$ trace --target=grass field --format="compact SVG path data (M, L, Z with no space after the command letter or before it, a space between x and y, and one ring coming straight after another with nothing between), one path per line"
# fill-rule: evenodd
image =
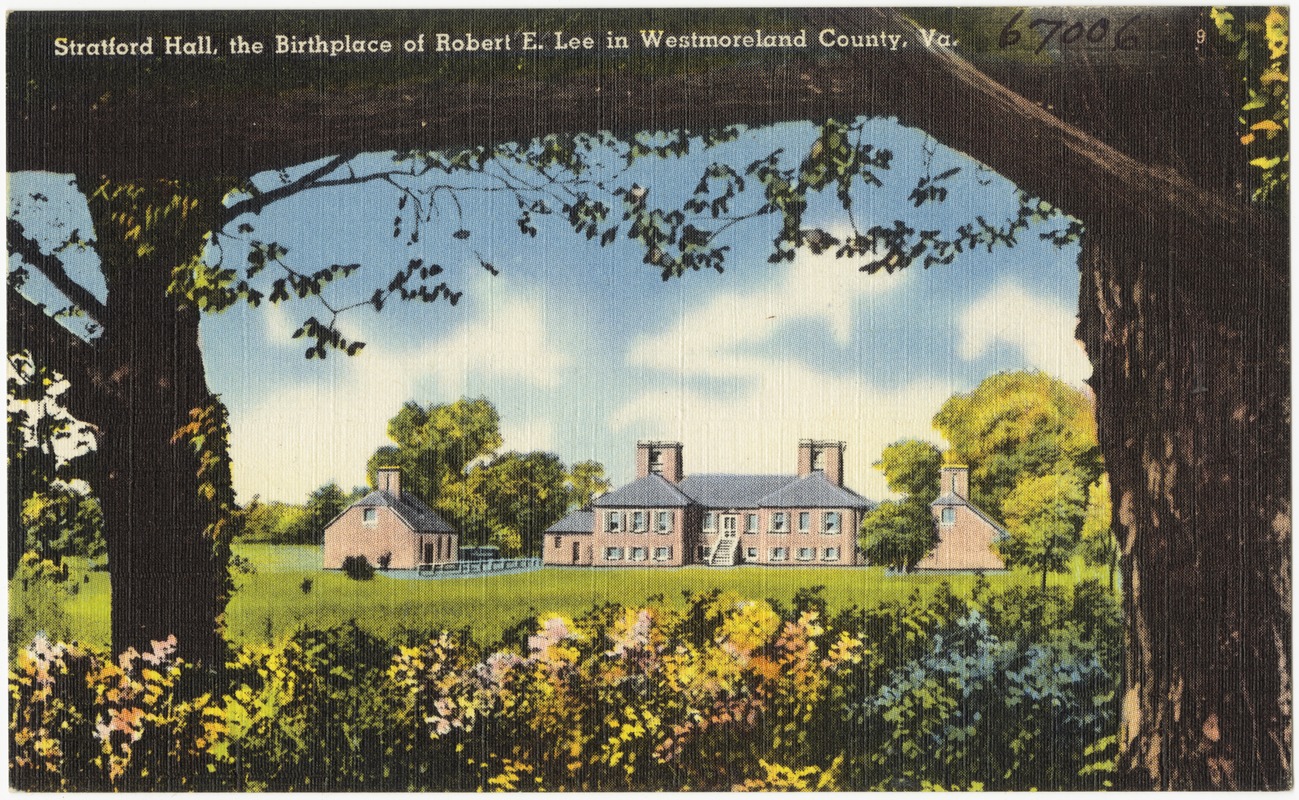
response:
M236 591L227 611L227 630L236 644L271 640L303 627L327 627L355 620L360 627L384 638L408 631L423 635L435 630L470 627L479 643L498 641L504 629L548 610L571 615L610 601L633 605L660 594L668 604L683 606L683 590L702 592L717 586L745 597L788 601L799 588L821 585L832 612L853 605L870 607L892 598L905 597L916 589L929 594L946 580L958 595L968 597L976 579L973 574L889 576L880 568L757 567L656 569L652 568L545 568L534 572L489 576L413 579L377 573L373 581L355 582L339 572L321 570L321 547L236 544L235 553L253 563L256 573L236 576ZM73 572L78 592L63 601L63 618L47 625L52 633L103 646L108 644L109 585L107 572ZM44 617L41 600L16 583L10 586L10 613ZM1036 583L1040 578L1019 572L988 575L994 587ZM1071 583L1086 577L1104 578L1103 573L1078 566L1072 574L1051 576L1051 583Z

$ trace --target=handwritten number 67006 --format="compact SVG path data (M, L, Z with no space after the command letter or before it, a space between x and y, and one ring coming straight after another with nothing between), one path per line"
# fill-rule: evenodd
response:
M1064 19L1034 18L1027 25L1028 29L1038 31L1041 39L1033 53L1041 53L1055 37L1061 45L1071 45L1083 40L1092 44L1101 44L1111 35L1111 22L1107 17L1101 17L1089 25L1082 21L1070 22ZM1138 35L1128 29L1142 15L1138 14L1128 19L1113 32L1112 50L1131 50L1138 46ZM1021 41L1022 35L1016 26L1024 14L1022 10L1015 13L1002 29L999 39L999 48L1012 47Z

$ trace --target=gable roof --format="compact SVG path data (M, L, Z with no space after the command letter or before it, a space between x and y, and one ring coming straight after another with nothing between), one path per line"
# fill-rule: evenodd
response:
M710 508L758 508L765 496L796 480L795 476L785 475L759 475L703 474L686 476L680 483L681 490L698 504Z
M593 506L601 508L628 507L682 507L693 504L715 509L779 507L871 508L873 503L850 489L834 485L820 472L801 478L791 475L762 475L706 474L685 476L679 484L673 484L657 474L650 474L595 500Z
M561 533L579 533L592 534L594 530L594 512L589 510L577 510L570 513L543 531L548 534Z
M1009 534L1005 527L991 518L987 513L967 499L953 493L948 493L939 496L931 503L931 507L944 506L964 505L970 509L978 516L1002 534Z
M375 490L348 507L389 507L412 531L424 533L456 533L455 529L430 508L418 497L409 493L402 493L399 498L384 490Z
M765 507L786 508L804 507L809 508L868 508L873 507L873 503L850 489L832 483L820 472L814 472L802 478L794 480L760 499L760 505Z
M594 507L632 507L636 506L657 507L684 507L690 505L691 498L675 485L658 474L648 474L623 487L603 495L593 502Z

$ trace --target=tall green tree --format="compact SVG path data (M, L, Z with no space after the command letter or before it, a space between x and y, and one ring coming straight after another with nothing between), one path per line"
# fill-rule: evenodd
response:
M464 481L467 491L481 500L473 506L478 514L463 518L464 532L477 541L490 541L512 547L517 543L520 552L532 555L540 554L542 535L545 529L562 517L568 508L569 495L566 484L569 474L561 460L554 454L536 451L524 454L511 451L497 455L488 463L474 465Z
M873 465L885 474L890 491L903 493L927 504L938 496L940 483L941 451L935 444L926 441L910 439L888 444L882 452L881 459Z
M863 517L859 540L867 559L873 565L885 566L899 572L908 572L939 543L939 533L927 502L910 497L900 501L885 500Z
M1003 505L1004 520L1011 537L997 544L1000 552L1011 567L1022 567L1041 575L1041 586L1045 590L1048 573L1066 571L1070 559L1078 545L1087 499L1082 486L1074 475L1067 473L1045 475L1024 480L1007 497Z
M594 498L606 492L613 486L606 476L604 466L599 462L592 460L575 462L569 470L566 483L569 510L587 507Z
M378 467L393 466L402 468L403 491L410 491L434 508L438 506L441 493L447 484L462 481L471 461L493 454L503 444L499 414L491 402L484 398L462 398L451 403L434 403L426 407L414 402L407 402L388 423L388 436L396 444L379 448L367 462L367 476L373 486Z
M890 490L905 495L900 501L884 501L865 515L861 524L859 541L870 563L885 566L900 572L908 572L938 544L939 536L929 505L939 494L941 453L937 445L919 440L902 440L887 445L874 466L884 473Z
M353 502L360 498L357 491L347 492L335 483L331 482L313 491L309 496L305 507L309 526L306 542L319 543L323 542L324 527L341 513Z
M1042 372L1004 372L987 377L969 394L957 394L945 402L933 419L934 426L946 437L958 459L970 465L971 499L995 518L1004 519L1007 513L1002 504L1016 487L1030 477L1071 474L1082 487L1097 481L1103 469L1093 406L1089 398L1080 391Z

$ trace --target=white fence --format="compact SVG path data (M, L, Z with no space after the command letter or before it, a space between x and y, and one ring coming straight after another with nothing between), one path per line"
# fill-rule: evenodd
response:
M476 561L462 561L440 564L420 564L417 570L421 576L431 575L460 574L458 575L525 571L541 567L541 560L538 556L528 558L511 558Z

